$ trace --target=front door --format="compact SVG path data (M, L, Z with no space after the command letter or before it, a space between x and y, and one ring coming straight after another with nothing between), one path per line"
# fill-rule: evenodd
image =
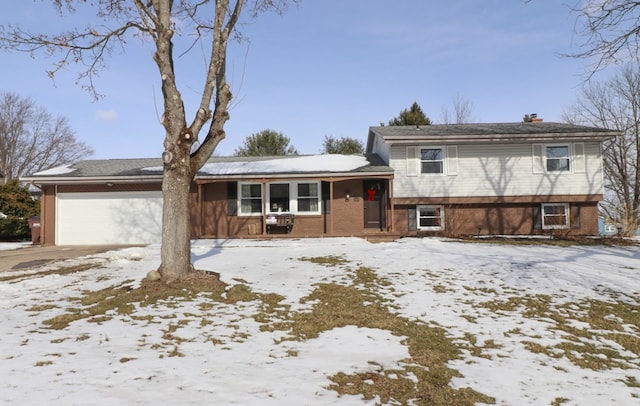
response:
M385 210L385 194L384 181L363 181L364 191L363 195L364 201L364 225L365 229L377 229L382 230L386 227Z

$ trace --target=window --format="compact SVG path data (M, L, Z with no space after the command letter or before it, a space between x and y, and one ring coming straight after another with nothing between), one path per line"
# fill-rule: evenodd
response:
M283 184L269 184L269 208L271 212L290 212L290 199L289 186L288 182Z
M319 212L319 204L318 183L298 183L297 186L297 194L298 212Z
M444 174L444 161L443 152L442 148L421 148L420 151L421 173L430 174Z
M418 230L427 230L436 231L444 229L444 211L442 206L418 206L416 212L417 216Z
M570 171L570 150L568 145L561 146L546 146L546 169L548 172L555 171Z
M290 182L288 183L273 183L268 185L268 212L274 213L281 212L285 212L311 214L320 214L320 182Z
M240 214L262 214L262 188L261 184L240 184Z
M542 229L561 229L569 227L569 208L568 204L542 204Z

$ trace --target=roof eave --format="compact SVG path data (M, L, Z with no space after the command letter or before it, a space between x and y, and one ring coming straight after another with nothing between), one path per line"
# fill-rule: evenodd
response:
M161 182L164 176L160 175L149 175L147 176L110 176L88 177L81 177L77 176L71 177L58 176L36 177L38 176L24 177L20 178L20 181L23 182L43 185L54 184L74 184L78 183L87 184L96 184L112 182L115 183L154 183Z
M600 132L596 133L590 132L586 133L554 133L532 134L510 134L498 135L494 134L484 135L466 135L420 136L390 135L382 135L383 139L388 142L394 144L413 144L422 142L435 143L468 143L503 142L507 143L518 142L572 141L597 141L601 142L622 135L620 132Z
M194 180L225 180L238 179L243 180L271 178L272 179L295 179L324 178L333 177L338 178L342 177L365 176L388 176L393 175L392 171L348 171L344 172L315 172L293 173L277 173L279 174L269 173L241 174L227 174L221 175L209 174L197 175Z

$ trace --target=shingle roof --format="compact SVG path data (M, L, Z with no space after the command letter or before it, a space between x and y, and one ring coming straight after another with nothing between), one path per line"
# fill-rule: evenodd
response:
M604 140L619 135L618 131L600 128L550 122L543 122L529 123L520 122L516 123L491 123L469 124L451 124L420 126L384 126L370 127L367 151L370 151L372 137L377 135L392 143L431 142L478 142L495 141L512 142L571 140Z
M331 167L331 158L342 161L348 159L348 156L326 156L330 165L323 165L321 169L304 166L305 157L311 159L319 156L284 156L262 157L211 157L206 164L214 164L213 171L207 170L207 165L200 170L195 178L204 178L229 177L234 175L247 177L256 176L269 176L293 174L318 175L325 173L329 174L346 173L366 173L393 174L393 170L387 165L376 154L371 154L364 157L349 160L358 164L361 160L363 165L358 167L340 166L337 160L335 167ZM122 159L86 160L23 177L23 181L39 183L56 183L62 181L82 181L97 180L102 181L127 179L131 181L160 181L162 177L162 160L158 158L144 158L140 159ZM279 170L277 165L272 165L270 170L259 169L268 165L256 165L260 163L271 163L282 162L282 160L290 160L291 165L284 165L287 169ZM244 168L237 171L215 173L217 167L227 168L236 163L235 168ZM301 162L300 169L296 169L297 161Z

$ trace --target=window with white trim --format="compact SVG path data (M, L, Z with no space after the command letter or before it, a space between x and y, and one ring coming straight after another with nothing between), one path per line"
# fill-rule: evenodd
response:
M315 183L297 183L297 212L308 212L312 213L319 212L319 184L314 182Z
M273 213L286 212L304 214L320 214L320 182L285 182L281 183L272 183L268 185L267 208L267 213Z
M547 172L564 171L570 171L570 145L547 145L545 159L546 157L546 168Z
M564 229L569 228L569 204L542 204L542 229Z
M416 206L417 225L418 230L438 231L444 229L444 210L442 206Z
M239 214L243 215L262 214L262 185L259 183L240 183L239 194L240 207Z
M444 174L444 155L443 148L420 148L420 155L421 173L426 174Z
M278 183L274 184L269 184L268 188L269 192L269 200L268 211L273 212L290 212L290 188L288 183Z

